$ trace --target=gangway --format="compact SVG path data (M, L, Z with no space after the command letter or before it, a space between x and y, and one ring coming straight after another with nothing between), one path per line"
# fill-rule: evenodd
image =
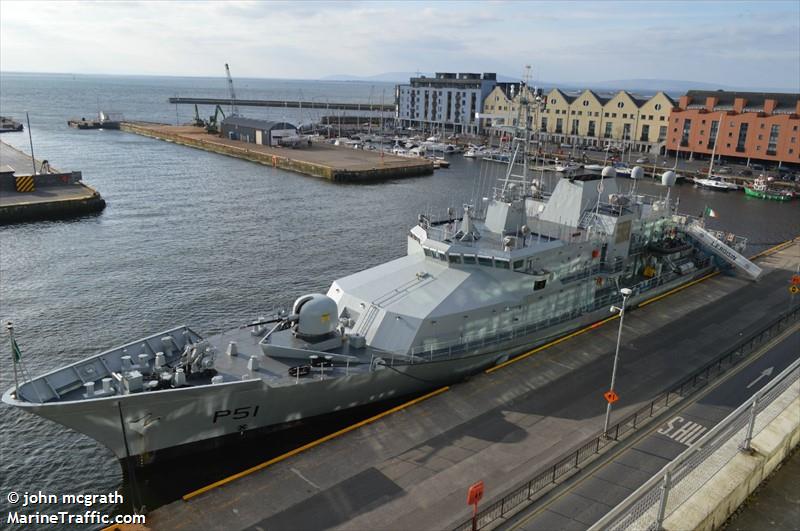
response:
M701 243L705 245L709 250L730 264L742 270L756 281L762 273L762 269L720 240L708 231L700 224L695 222L688 225L687 230L693 236Z

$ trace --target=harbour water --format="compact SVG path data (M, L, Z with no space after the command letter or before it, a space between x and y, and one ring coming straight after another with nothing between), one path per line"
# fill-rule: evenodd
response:
M19 119L29 110L36 156L61 169L80 169L86 181L100 191L109 205L100 215L68 221L31 223L0 227L0 319L15 321L16 335L29 371L37 375L83 358L90 354L178 324L187 324L204 335L250 321L275 303L286 303L302 293L325 291L333 279L404 255L406 233L420 212L456 207L487 194L486 186L503 168L451 155L451 167L432 176L364 185L343 185L117 131L80 131L66 127L67 118L95 114L98 108L121 112L131 119L176 123L176 108L166 102L170 95L225 97L225 78L163 78L4 74L0 76L1 112ZM111 453L85 437L39 418L5 407L0 408L0 492L100 493L123 488L128 502L137 492L150 508L288 448L328 427L323 426L259 440L234 456L224 450L188 459L183 463L138 476L135 486L123 482L122 473ZM800 234L800 202L781 204L681 185L675 188L682 211L698 215L707 205L719 214L707 225L749 237L751 253ZM279 80L234 80L240 97L379 102L382 94L393 95L391 85ZM3 391L14 385L10 349L4 339L0 351L0 387ZM290 109L242 109L249 115L308 122ZM9 133L2 140L28 152L27 133ZM663 188L644 181L638 188L646 193L663 194ZM177 121L188 122L194 112L179 107ZM3 495L0 508L5 516L9 503Z

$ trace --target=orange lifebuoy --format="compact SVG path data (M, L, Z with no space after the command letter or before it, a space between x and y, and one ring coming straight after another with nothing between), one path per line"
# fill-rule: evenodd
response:
M276 167L277 165L277 158L274 154L272 157L272 163L273 167Z

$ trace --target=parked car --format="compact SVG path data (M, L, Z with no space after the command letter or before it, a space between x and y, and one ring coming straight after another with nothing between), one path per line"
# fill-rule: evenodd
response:
M764 171L765 169L764 165L757 163L752 163L754 164L750 164L750 166L751 170L758 171Z
M636 158L636 163L640 164L647 163L649 162L647 158L638 158L637 160Z
M731 173L731 169L729 167L725 166L721 166L716 169L715 172L719 174L729 174Z

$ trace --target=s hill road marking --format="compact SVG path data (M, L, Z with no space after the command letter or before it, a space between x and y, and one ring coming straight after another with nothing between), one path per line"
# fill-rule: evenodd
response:
M661 428L656 432L687 446L689 446L706 432L708 428L698 423L687 420L680 416L676 416L670 420Z

